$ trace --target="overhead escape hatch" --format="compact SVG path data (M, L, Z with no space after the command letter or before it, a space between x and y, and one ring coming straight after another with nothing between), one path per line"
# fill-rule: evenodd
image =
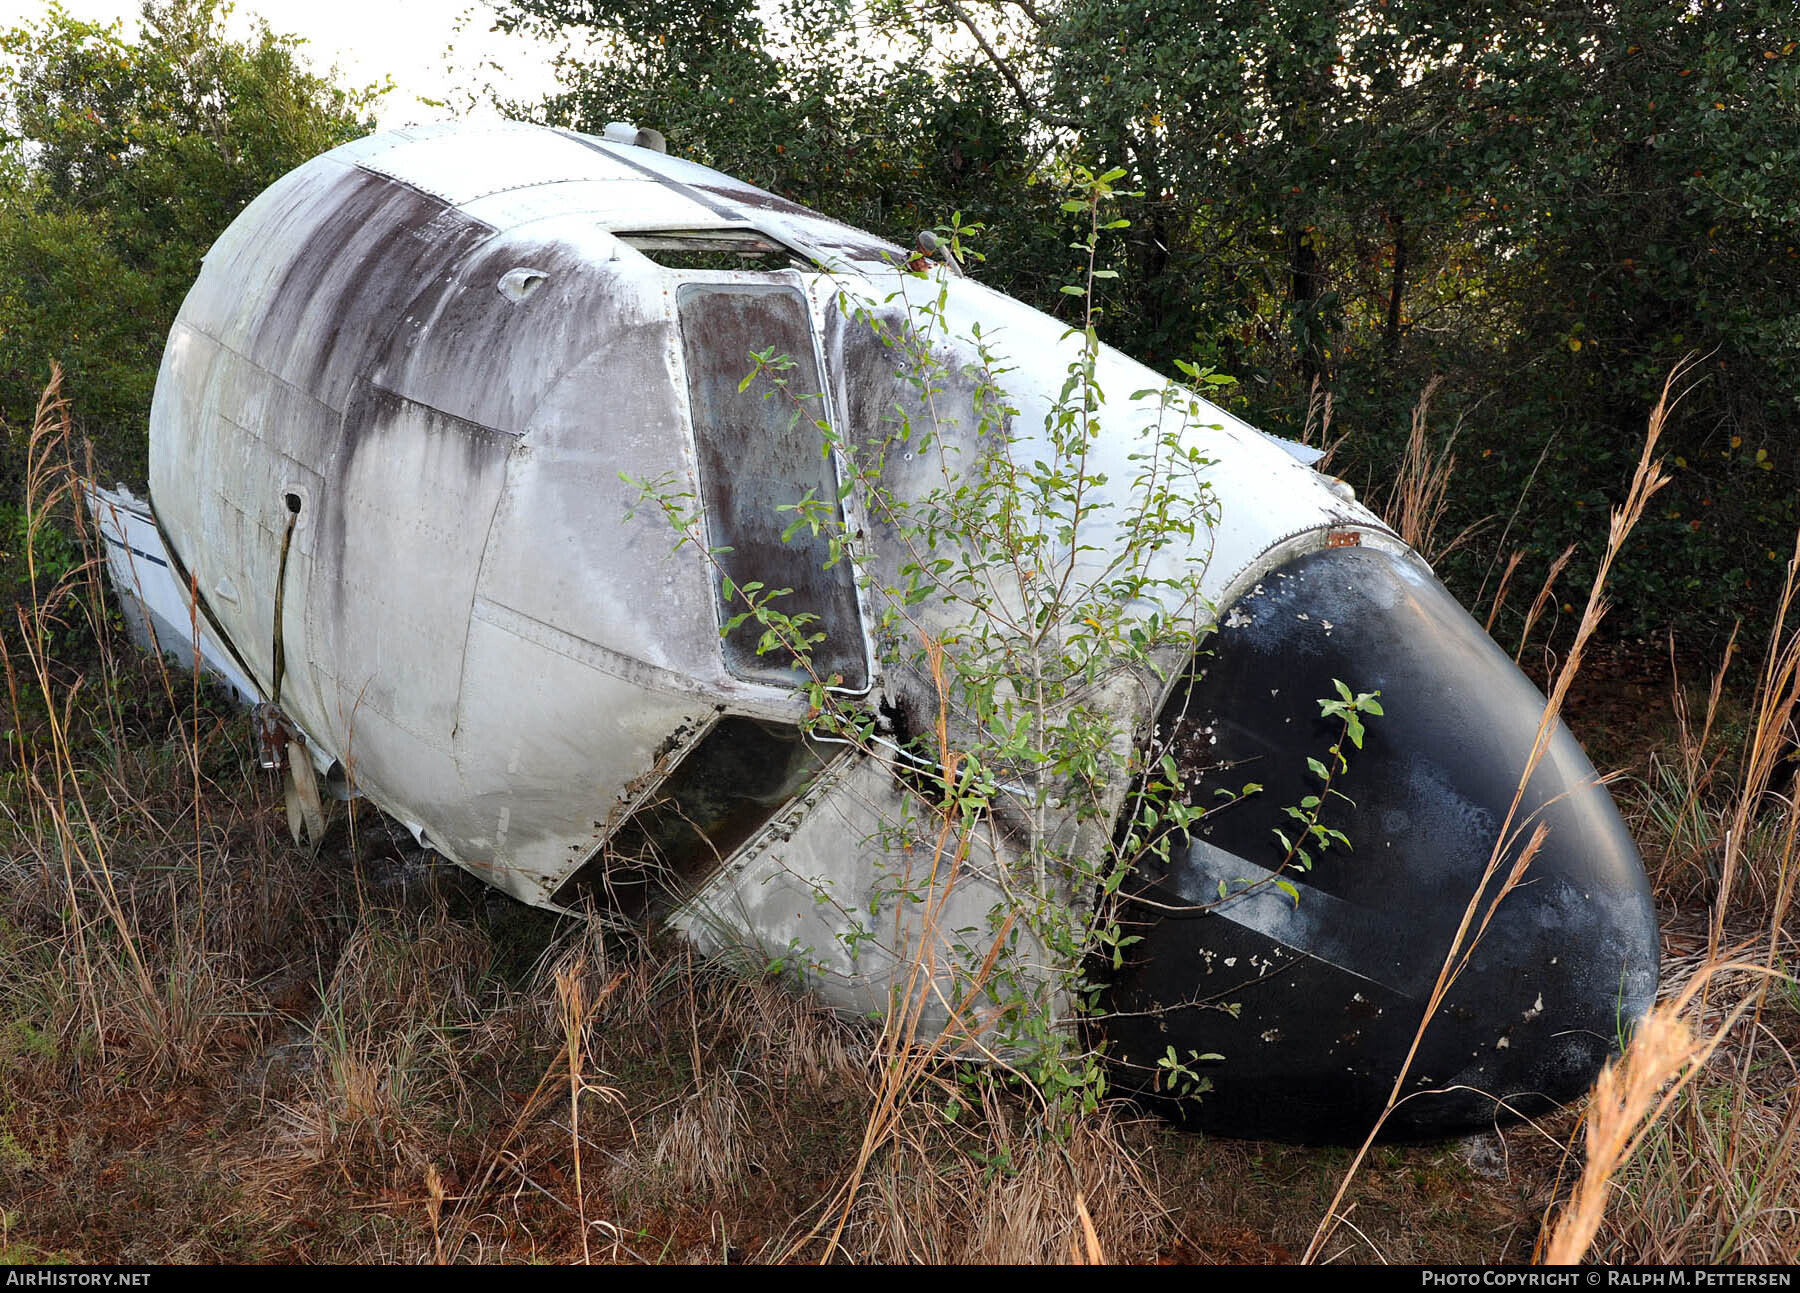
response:
M670 269L712 271L772 271L792 268L809 270L817 268L809 257L754 229L728 229L639 231L614 232L616 237L657 264Z

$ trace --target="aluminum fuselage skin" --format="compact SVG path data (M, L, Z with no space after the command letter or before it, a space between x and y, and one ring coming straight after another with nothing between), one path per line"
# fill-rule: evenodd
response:
M946 373L999 372L1019 452L1029 454L1081 345L1062 323L946 269L907 273L901 249L702 167L646 150L543 127L440 126L371 136L310 161L257 198L213 247L169 337L151 416L151 492L160 527L246 671L269 696L277 630L285 643L280 707L305 733L314 755L460 865L526 902L551 905L723 723L801 724L808 706L791 681L734 662L722 633L718 572L645 504L635 480L712 504L702 522L715 526L729 468L695 431L696 295L791 311L829 421L856 442L907 398L892 352L871 344L866 315L901 327L928 305ZM907 791L881 759L843 753L663 908L702 948L807 949L820 992L846 1009L881 1008L914 933L847 947L835 911L870 911L902 930L878 843L881 814ZM1199 567L1206 604L1225 610L1252 601L1276 570L1354 536L1358 558L1440 586L1379 520L1270 438L1205 402L1183 439L1202 450L1219 513L1196 547L1159 556L1171 577ZM1655 933L1640 865L1603 789L1560 800L1555 786L1538 797L1582 818L1568 857L1547 848L1543 874L1599 874L1567 928L1522 940L1521 965L1560 938L1582 957L1586 1001L1537 1008L1590 1032L1598 1009L1634 1019L1654 993ZM1139 915L1161 962L1127 969L1131 1009L1171 1023L1178 1046L1209 1053L1203 932L1246 929L1227 909L1172 927L1147 907ZM1471 895L1506 805L1470 800L1449 788L1470 831L1450 855L1414 848L1384 896L1324 869L1304 880L1352 909L1430 902L1433 931ZM1129 514L1137 456L1167 427L1166 380L1104 346L1095 373L1107 399L1090 466ZM936 709L927 681L874 639L866 587L831 627L854 693L897 711ZM649 233L760 232L810 267L757 271L669 269L631 244ZM932 409L938 454L892 461L883 482L904 499L985 452L980 412L951 381L950 414ZM1420 704L1457 704L1456 660L1481 631L1425 598L1458 648L1419 656ZM1003 900L993 878L1014 848L998 832L978 849L955 911L976 922ZM866 571L877 584L896 580L901 559L854 489L842 501L845 528L867 535ZM1122 730L1148 740L1169 691L1140 678L1109 697ZM1534 1007L1529 966L1457 1028L1481 1036ZM1482 1075L1510 1093L1523 1082L1563 1099L1585 1082L1603 1045L1553 1081L1498 1066ZM1513 736L1485 748L1481 795L1520 773L1524 755ZM1301 1135L1353 1134L1364 1104L1328 1101ZM1593 771L1559 727L1558 787L1575 790ZM1307 1004L1244 981L1257 1010L1306 1014ZM1330 1090L1331 1060L1294 1053L1314 1092ZM1281 1133L1281 1122L1224 1102L1237 1129ZM1298 945L1290 959L1325 977L1357 974ZM274 604L285 531L296 509L279 628ZM1270 648L1252 686L1220 703L1257 709ZM1103 550L1122 536L1103 516L1083 538ZM1464 1102L1422 1133L1476 1120ZM923 624L953 627L954 611L928 602ZM1388 707L1408 704L1409 677L1391 677ZM1152 1039L1122 1027L1140 1065ZM1506 719L1536 695L1521 677ZM777 468L758 487L784 502ZM1231 652L1232 618L1221 619L1220 652Z

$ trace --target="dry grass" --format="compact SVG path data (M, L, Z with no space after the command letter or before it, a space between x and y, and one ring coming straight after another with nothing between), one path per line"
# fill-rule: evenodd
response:
M391 1172L395 1183L419 1178L431 1162L440 1126L469 1118L479 1093L465 1070L467 1056L504 1048L517 1011L485 972L491 951L476 929L452 918L441 901L414 920L375 910L352 930L318 996L293 1068L292 1093L273 1102L267 1161L302 1165L354 1163ZM483 984L497 996L484 1000Z
M1704 716L1697 730L1676 678L1676 752L1651 761L1639 804L1639 820L1657 827L1662 856L1656 871L1657 886L1705 915L1702 929L1690 919L1671 933L1680 941L1665 958L1664 1002L1596 1088L1586 1127L1586 1162L1550 1239L1550 1260L1574 1261L1591 1250L1611 1261L1792 1263L1800 1259L1800 1069L1792 1049L1800 1035L1800 996L1794 978L1793 898L1800 867L1800 807L1790 755L1800 689L1800 628L1786 629L1800 576L1798 542L1749 711L1751 717L1735 757L1718 732L1725 677L1736 649L1729 643L1707 694Z
M1637 1030L1621 1059L1601 1075L1586 1111L1584 1152L1573 1195L1557 1206L1542 1251L1552 1263L1579 1262L1605 1228L1609 1259L1664 1261L1795 1260L1800 1254L1800 1154L1793 1111L1800 1080L1788 1043L1797 1035L1790 993L1771 1007L1770 983L1793 983L1784 974L1800 818L1792 789L1769 811L1769 780L1790 747L1800 678L1800 634L1782 637L1800 568L1798 543L1754 704L1755 721L1744 747L1738 794L1710 824L1700 808L1718 761L1704 752L1719 702L1725 665L1716 676L1702 732L1694 737L1684 704L1677 704L1680 762L1650 765L1660 781L1678 791L1672 812L1664 809L1672 843L1717 853L1704 951L1676 977L1665 972L1665 999ZM1654 451L1688 369L1673 371L1651 416L1645 446L1626 499L1612 514L1608 539L1570 650L1551 687L1536 746L1520 778L1522 792L1584 660L1583 654L1606 608L1605 586L1625 540L1664 479ZM1499 899L1478 920L1474 900L1446 958L1419 1031L1421 1036ZM1483 881L1507 869L1500 896L1526 876L1543 828L1522 845L1510 835L1510 812ZM1370 1146L1368 1141L1353 1161L1306 1254L1314 1260L1345 1214L1341 1205ZM1556 561L1527 619L1526 638L1569 554ZM1428 473L1410 488L1428 510L1442 483ZM1609 1222L1607 1208L1614 1197L1626 1200Z
M1667 481L1655 452L1670 409L1679 396L1671 397L1683 372L1679 367L1670 376L1649 420L1645 442L1624 502L1611 514L1608 536L1576 634L1564 664L1554 680L1508 811L1500 824L1492 852L1449 945L1411 1046L1397 1073L1387 1103L1353 1159L1302 1260L1317 1261L1337 1226L1348 1221L1342 1206L1357 1173L1398 1102L1420 1044L1456 978L1465 969L1501 903L1526 876L1545 839L1546 827L1540 821L1527 836L1515 824L1527 789L1555 733L1568 692L1583 663L1584 652L1607 609L1605 587L1625 542L1652 498ZM1414 418L1416 438L1432 389L1429 385ZM1483 908L1482 902L1493 880L1504 875ZM1444 486L1453 463L1444 464Z
M1774 1083L1756 1082L1745 1067L1749 1052L1734 1055L1727 1049L1738 1029L1760 1007L1769 972L1756 963L1707 961L1672 998L1664 999L1638 1029L1622 1057L1603 1072L1589 1100L1579 1180L1550 1233L1546 1261L1562 1265L1582 1261L1605 1225L1607 1262L1792 1262L1800 1251L1800 1217L1795 1099L1800 1077L1784 1045ZM1731 1002L1709 1020L1703 1003L1717 980Z
M967 1088L967 1127L945 1120L939 1105L921 1102L909 1109L880 1160L873 1165L846 1232L845 1247L858 1259L885 1263L1080 1264L1152 1260L1170 1240L1169 1209L1162 1205L1141 1149L1128 1143L1114 1110L1080 1123L1066 1138L1051 1133L986 1091Z
M1570 545L1552 560L1538 591L1526 613L1518 644L1512 656L1516 664L1521 662L1527 645L1545 613L1555 605L1555 590L1559 579L1576 552L1576 545Z
M1346 436L1342 434L1332 436L1335 397L1325 386L1322 378L1315 377L1310 388L1307 406L1299 439L1301 443L1321 450L1321 455L1314 466L1322 472L1328 471Z
M0 1087L0 1257L110 1261L760 1261L799 1255L861 1261L1281 1261L1298 1254L1321 1214L1350 1220L1332 1257L1466 1262L1525 1257L1552 1183L1533 1174L1530 1130L1508 1134L1506 1174L1477 1177L1448 1147L1377 1147L1357 1167L1360 1211L1331 1200L1347 1165L1343 1152L1220 1143L1146 1124L1111 1106L1054 1134L1030 1094L984 1078L909 1032L905 1008L885 1034L829 1015L780 985L705 965L638 932L529 912L442 868L370 813L353 833L340 815L315 858L287 843L280 790L253 770L238 716L159 663L116 644L95 570L31 567L33 597L1 634L12 717L0 787ZM1799 1250L1794 1039L1800 1006L1785 980L1796 824L1779 745L1791 727L1797 645L1772 648L1741 728L1719 684L1700 723L1681 723L1660 802L1682 833L1658 852L1660 890L1702 904L1670 988L1671 1053L1632 1052L1597 1100L1573 1197L1553 1202L1565 1246L1611 1260L1793 1260ZM63 412L52 394L30 439L34 524L77 532Z
M1386 496L1382 511L1385 519L1408 545L1433 564L1471 539L1488 523L1486 519L1475 522L1441 543L1437 534L1450 504L1450 487L1457 463L1453 450L1457 434L1454 430L1441 445L1434 445L1429 427L1430 404L1442 384L1442 377L1430 377L1411 413L1408 438L1395 479Z

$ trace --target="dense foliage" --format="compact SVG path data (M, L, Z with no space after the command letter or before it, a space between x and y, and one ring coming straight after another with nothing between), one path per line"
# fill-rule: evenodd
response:
M679 0L647 8L617 0L500 0L504 23L585 35L589 54L564 66L564 93L521 110L590 128L624 118L666 130L674 149L900 239L957 211L990 227L984 278L1052 310L1070 232L1037 180L1058 181L1074 163L1123 165L1136 191L1106 337L1169 372L1183 358L1239 374L1246 414L1272 430L1299 431L1315 393L1332 394L1342 470L1379 501L1406 436L1408 410L1433 374L1445 376L1433 423L1457 431L1457 508L1444 532L1492 516L1483 535L1444 562L1464 598L1493 595L1495 563L1523 548L1521 583L1534 583L1567 542L1597 549L1606 507L1625 483L1663 374L1685 353L1706 354L1705 374L1668 433L1676 480L1645 525L1647 559L1620 576L1618 628L1721 629L1769 604L1799 520L1800 460L1786 432L1800 401L1800 195L1790 179L1800 155L1800 59L1791 4L1761 0L1610 0L1606 3L1422 0L788 0L779 5Z
M674 150L900 240L951 217L986 225L984 279L1056 312L1076 230L1059 203L1076 165L1128 170L1104 336L1173 375L1182 359L1238 375L1240 412L1273 430L1297 433L1329 392L1341 471L1379 504L1393 477L1413 403L1442 374L1431 422L1462 464L1443 535L1490 517L1485 530L1441 563L1466 601L1491 599L1500 563L1523 550L1516 587L1532 587L1565 544L1579 544L1573 584L1626 477L1663 374L1683 354L1705 354L1704 378L1683 403L1667 437L1676 480L1645 524L1645 558L1620 574L1618 631L1682 624L1690 641L1768 606L1800 519L1800 457L1786 432L1800 405L1800 189L1800 30L1783 0L1488 0L778 0L493 0L503 26L583 37L548 102L510 105L517 113L594 129L619 118L664 129ZM252 196L290 166L366 129L370 99L306 70L288 38L225 39L218 0L154 0L141 37L81 22L59 9L0 38L0 415L23 425L53 358L68 368L78 422L116 473L139 475L149 398L167 327L211 240Z
M211 241L258 192L301 161L369 130L370 93L346 91L304 68L293 41L262 29L246 42L226 38L220 0L162 0L145 5L142 35L80 21L55 5L39 20L0 34L0 416L15 429L26 427L53 360L63 365L79 428L92 439L107 470L134 479L142 477L150 400L168 329ZM7 455L6 502L16 491L14 455Z

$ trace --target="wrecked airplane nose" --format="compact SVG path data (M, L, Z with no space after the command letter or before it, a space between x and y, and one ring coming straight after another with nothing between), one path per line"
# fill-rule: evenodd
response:
M1654 999L1659 941L1639 854L1591 764L1559 720L1515 808L1546 702L1414 555L1369 544L1317 549L1273 567L1232 601L1214 646L1162 709L1158 732L1198 787L1256 781L1263 789L1214 813L1141 878L1136 928L1143 937L1114 988L1109 1033L1128 1079L1152 1074L1171 1046L1206 1092L1192 1100L1158 1082L1158 1096L1185 1122L1237 1135L1320 1141L1362 1136L1382 1112L1452 947L1461 970L1425 1031L1387 1134L1412 1137L1452 1132L1576 1097ZM1356 749L1341 718L1320 712L1343 678L1380 695L1381 717L1367 721ZM1299 805L1340 838L1314 836L1285 806ZM1539 823L1547 832L1519 875L1511 875ZM1337 744L1346 763L1326 767L1307 758Z
M1075 1022L1113 977L1112 1050L1213 1088L1181 1113L1234 1132L1336 1137L1361 1124L1406 1054L1422 1000L1499 832L1542 702L1383 522L1313 466L1319 451L1276 439L1071 327L924 257L657 149L653 137L501 124L431 126L368 137L312 160L259 196L215 242L171 332L151 412L151 511L122 495L94 495L115 579L177 655L211 661L260 707L270 764L285 767L296 834L321 827L312 775L374 802L459 866L528 903L657 921L703 950L788 967L838 1009L886 1014L964 1054L1044 1052L1094 1073ZM1428 1040L1415 1082L1542 1100L1574 1093L1649 999L1655 941L1638 861L1589 765L1559 727L1519 818L1552 826L1541 858L1499 906ZM1148 749L1173 741L1202 792L1223 774L1266 787L1202 822L1161 871L1118 853L1113 833ZM1386 707L1328 787L1306 780L1337 733L1319 717L1340 682ZM1290 859L1271 840L1312 797L1349 847ZM1488 1120L1492 1100L1460 1094L1407 1104L1400 1125L1421 1132ZM1112 906L1135 867L1127 908L1144 941L1119 941ZM1178 675L1216 620L1216 649L1188 685ZM1122 955L1089 978L1096 940Z

